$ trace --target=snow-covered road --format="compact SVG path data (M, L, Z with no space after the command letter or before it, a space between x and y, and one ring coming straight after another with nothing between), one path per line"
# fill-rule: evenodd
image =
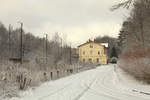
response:
M76 74L72 75L68 77L64 78L54 81L47 82L42 85L34 90L23 92L25 93L22 97L18 98L12 98L12 100L150 100L150 96L142 94L137 93L132 91L129 91L130 88L127 89L118 83L117 82L116 75L114 72L114 65L107 65L105 66L101 66L95 69L90 70Z

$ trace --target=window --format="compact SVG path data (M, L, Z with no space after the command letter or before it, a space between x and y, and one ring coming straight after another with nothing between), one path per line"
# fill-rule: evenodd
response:
M99 58L97 58L97 63L99 63Z
M93 48L93 46L94 45L90 44L90 48Z
M85 59L83 57L83 62L85 62Z
M100 55L100 51L98 51L98 55Z
M89 62L92 62L92 60L93 59L89 58Z
M85 55L85 51L83 51L83 55Z

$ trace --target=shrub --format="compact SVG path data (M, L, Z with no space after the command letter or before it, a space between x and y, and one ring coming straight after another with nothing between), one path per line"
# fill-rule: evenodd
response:
M150 83L150 50L148 49L144 49L140 47L134 47L130 49L129 49L123 53L120 57L120 59L117 64L118 64L119 68L120 67L127 72L132 75L137 79L145 82Z

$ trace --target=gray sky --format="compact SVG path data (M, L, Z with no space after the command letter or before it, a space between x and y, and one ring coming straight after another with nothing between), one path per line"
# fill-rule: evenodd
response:
M119 0L0 0L1 1L0 6L0 21L1 21L7 26L9 25L7 24L12 24L15 28L19 27L19 24L17 24L17 21L21 21L24 23L24 27L25 31L34 33L34 35L43 36L43 33L47 33L49 34L49 38L51 38L54 33L56 32L60 33L62 37L71 42L72 45L75 46L79 45L79 44L84 42L90 38L94 38L96 36L102 35L107 35L115 37L117 36L122 24L123 20L125 20L126 16L128 15L126 10L122 9L112 12L110 10L111 6L119 2Z

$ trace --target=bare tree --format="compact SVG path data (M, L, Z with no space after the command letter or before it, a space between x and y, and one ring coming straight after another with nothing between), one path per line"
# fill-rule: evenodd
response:
M143 80L149 83L150 83L149 71L150 69L149 70L150 48L150 29L149 31L150 25L150 1L148 0L131 0L133 5L132 7L133 7L130 14L130 17L125 20L122 26L121 32L120 30L119 40L124 41L121 43L122 47L122 51L123 51L120 57L120 60L118 64L121 68L128 72L135 77L140 80Z

